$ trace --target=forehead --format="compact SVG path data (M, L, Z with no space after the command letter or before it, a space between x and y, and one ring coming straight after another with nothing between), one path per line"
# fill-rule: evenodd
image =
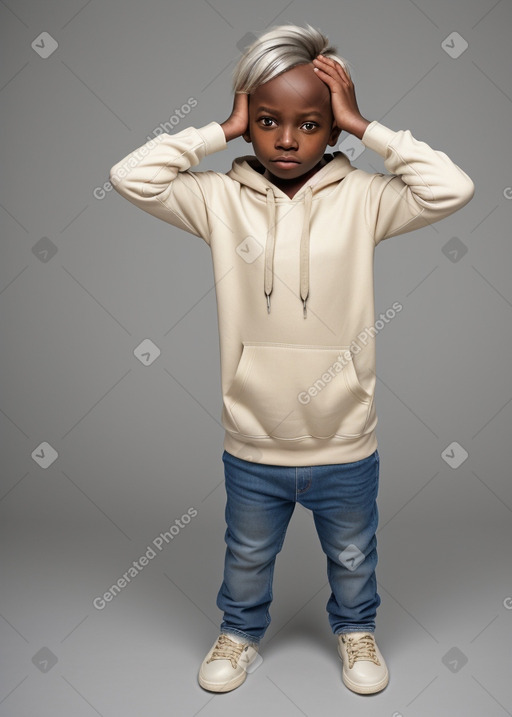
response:
M297 66L281 74L256 88L251 95L251 104L254 108L261 104L281 109L310 109L315 108L324 113L330 113L330 91L327 85L314 72L312 63Z

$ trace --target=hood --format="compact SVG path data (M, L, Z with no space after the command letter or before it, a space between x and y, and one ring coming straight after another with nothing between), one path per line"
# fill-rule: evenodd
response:
M337 151L332 154L323 154L323 165L297 192L292 199L270 181L268 172L254 154L235 158L227 175L247 187L265 196L266 200L268 229L265 246L264 271L264 293L268 312L270 313L270 298L273 288L274 272L273 268L275 241L276 207L276 199L291 202L303 201L304 205L304 216L300 242L300 297L303 307L303 317L307 318L306 304L309 293L309 266L310 260L309 249L311 208L314 194L331 185L339 183L347 174L356 169L342 152Z

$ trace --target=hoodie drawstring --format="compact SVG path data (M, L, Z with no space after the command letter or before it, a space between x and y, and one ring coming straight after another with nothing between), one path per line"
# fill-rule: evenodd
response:
M300 295L303 302L303 318L307 318L306 303L309 292L309 259L310 219L312 199L312 188L308 185L305 197L305 201L304 218L301 237L300 248Z
M310 220L312 201L312 187L307 185L304 203L304 216L300 244L300 295L303 305L303 317L307 318L306 304L309 293L309 280ZM266 297L268 314L270 312L270 297L273 287L273 266L275 247L275 224L276 220L275 197L272 187L266 187L267 209L267 219L268 229L265 250L264 279L264 290Z
M268 313L270 313L270 297L273 287L273 264L275 245L275 198L274 193L271 187L267 187L266 191L267 207L267 223L268 227L265 251L264 284L264 289L266 296Z

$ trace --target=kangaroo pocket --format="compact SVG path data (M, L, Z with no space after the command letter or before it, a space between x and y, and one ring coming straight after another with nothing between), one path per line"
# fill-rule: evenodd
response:
M227 430L252 438L271 437L284 440L294 440L311 437L324 439L336 436L352 438L362 435L368 420L373 398L359 382L353 356L348 346L309 346L279 343L244 342L242 354L231 385L224 398L223 424Z

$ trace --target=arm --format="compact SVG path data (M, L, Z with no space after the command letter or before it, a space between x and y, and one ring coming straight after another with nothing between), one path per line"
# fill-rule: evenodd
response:
M164 221L204 239L209 244L208 206L205 194L207 183L213 179L212 172L193 173L188 171L190 167L195 166L207 155L225 148L227 146L224 132L216 121L197 129L190 127L172 135L164 133L152 139L126 156L110 169L110 181L118 193L143 210Z
M344 129L358 137L364 145L380 154L384 159L384 164L391 175L375 174L369 186L365 204L365 218L376 244L386 238L414 230L445 218L467 204L474 195L474 185L469 176L444 153L433 149L427 143L416 140L408 130L394 131L376 121L369 122L359 111L353 82L340 64L320 55L313 61L318 75L330 88L333 115L338 129Z
M248 96L237 92L230 117L223 123L212 122L200 128L189 127L175 134L161 134L125 157L110 169L110 181L118 193L140 208L158 218L186 231L201 237L209 244L210 231L208 219L209 208L208 203L209 187L216 178L216 172L189 172L190 167L195 166L207 155L226 148L228 141L243 134L248 125Z
M474 195L475 187L471 178L443 152L432 148L427 144L414 138L409 130L394 131L374 120L367 127L362 137L363 144L383 156L385 167L391 174L375 174L369 186L365 207L366 220L377 245L381 240L426 226L447 217L468 203Z

